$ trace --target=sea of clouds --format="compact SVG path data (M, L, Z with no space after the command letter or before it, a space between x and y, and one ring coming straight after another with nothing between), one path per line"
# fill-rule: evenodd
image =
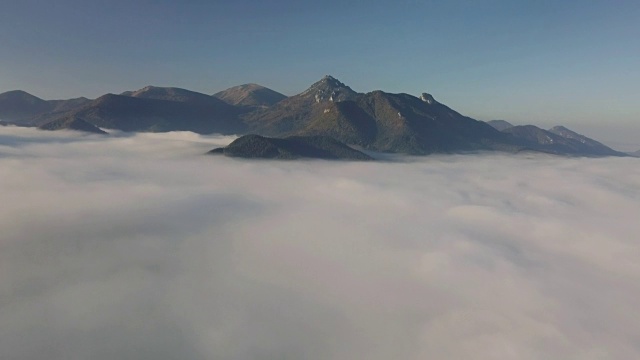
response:
M87 135L0 126L0 359L94 360L315 359L640 359L640 158L584 159L546 156L489 154L400 158L381 162L249 161L202 155L209 149L229 143L233 138L200 136L191 133Z

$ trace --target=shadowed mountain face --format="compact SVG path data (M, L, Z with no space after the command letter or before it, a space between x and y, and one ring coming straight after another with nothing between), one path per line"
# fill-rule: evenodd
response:
M77 98L65 100L50 100L47 102L53 106L51 112L64 112L79 108L91 102L91 100L84 97L79 97L81 98Z
M514 125L504 120L489 120L491 121L487 121L487 123L497 130L500 131L513 127Z
M527 125L523 126L515 126L503 130L504 133L510 134L515 138L523 145L531 149L556 154L579 155L584 156L625 156L626 154L616 151L594 140L574 132L564 127L559 126L555 127L548 131L544 130L532 125Z
M273 159L286 159L309 158L339 160L372 160L369 156L327 136L297 136L282 138L270 138L257 135L246 135L237 139L226 147L214 149L208 153L213 154L222 154L232 157Z
M97 127L78 117L70 116L70 117L58 119L48 123L40 126L39 128L45 130L71 130L87 132L98 134L108 134Z
M32 126L40 126L57 119L63 119L68 118L73 111L81 108L89 104L92 100L82 97L78 98L65 100L50 100L47 102L53 106L48 112L37 114L39 115L34 116L27 121L23 122L23 125Z
M257 84L244 84L224 90L213 95L229 104L237 106L256 108L267 107L271 106L286 98L286 96L280 93Z
M183 89L148 86L140 90L127 92L122 95L107 94L93 101L83 98L64 100L45 101L20 91L2 94L0 104L0 114L4 112L6 119L22 125L41 126L57 120L56 124L64 124L68 118L79 118L99 127L116 129L126 131L165 131L182 130L200 133L211 133L234 134L244 132L245 126L238 118L239 109L215 97Z
M152 131L157 132L178 130L193 131L199 133L208 133L217 132L225 134L241 132L243 128L241 123L235 119L236 113L234 108L217 99L212 98L210 102L196 101L174 101L142 97L114 95L109 94L101 97L84 108L74 113L99 127L117 129L125 131Z
M48 102L21 90L16 90L0 94L0 119L9 122L20 124L26 124L33 117L38 114L52 110L53 106Z
M62 113L53 113L38 119L41 124L56 120L71 117L81 118L94 125L104 128L109 128L127 131L145 131L158 132L180 130L202 133L211 133L234 134L244 131L244 127L237 117L238 112L236 108L216 98L204 94L176 88L161 88L149 86L134 92L128 92L123 95L107 94L78 108Z

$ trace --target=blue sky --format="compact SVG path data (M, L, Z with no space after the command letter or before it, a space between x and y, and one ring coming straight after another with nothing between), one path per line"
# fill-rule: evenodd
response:
M387 1L162 1L90 1L60 0L56 1L4 0L0 6L0 92L19 88L47 99L83 96L91 97L154 85L183 87L209 94L241 83L256 82L289 95L298 93L326 74L332 74L358 91L384 90L389 92L432 93L435 98L470 116L482 119L503 118L516 123L559 123L595 126L604 123L630 127L640 120L640 1L501 1L425 1L409 0Z

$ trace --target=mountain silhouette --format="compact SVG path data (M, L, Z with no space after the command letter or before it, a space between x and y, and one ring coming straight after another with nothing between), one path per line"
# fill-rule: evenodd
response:
M232 157L276 159L287 159L310 158L336 160L371 160L371 157L340 142L328 136L295 136L283 138L272 138L251 134L240 137L224 148L218 148L208 152L211 154L222 154Z

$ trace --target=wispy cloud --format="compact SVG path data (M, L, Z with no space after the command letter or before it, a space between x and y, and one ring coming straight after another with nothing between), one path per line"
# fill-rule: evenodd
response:
M392 359L634 359L640 357L640 317L636 311L640 290L640 223L640 168L638 158L575 159L545 156L437 156L376 163L310 162L253 162L201 155L211 148L228 143L232 138L204 137L188 133L89 136L0 127L0 359Z

